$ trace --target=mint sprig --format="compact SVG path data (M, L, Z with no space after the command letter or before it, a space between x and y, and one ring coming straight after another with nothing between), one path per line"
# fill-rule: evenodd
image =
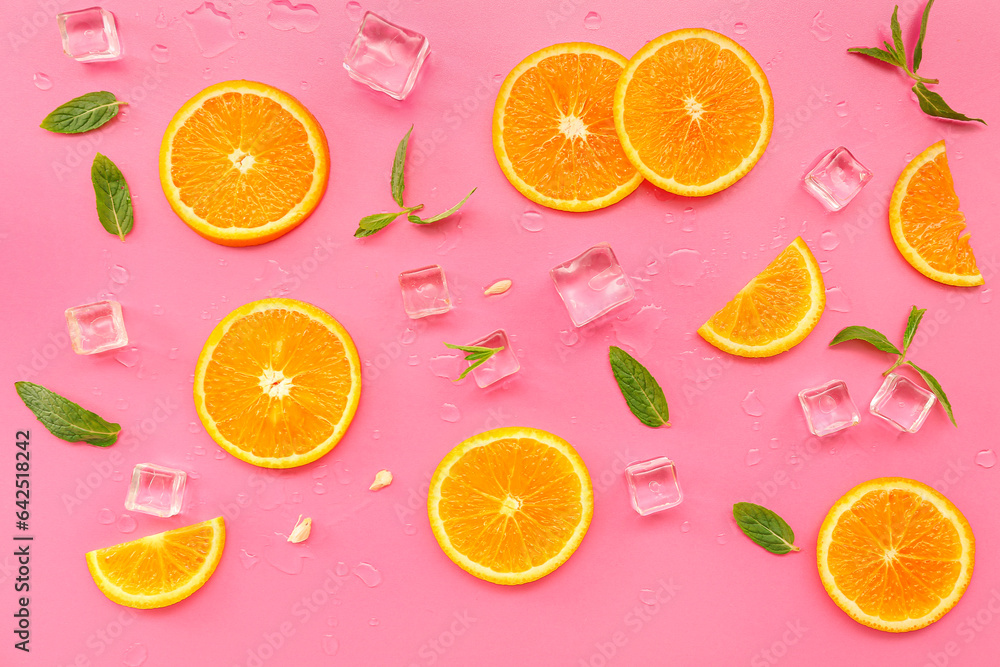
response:
M98 91L89 93L73 99L59 106L44 118L40 125L42 129L57 133L82 133L96 129L104 125L118 114L120 106L128 103L117 100L113 94L107 91Z
M935 0L928 0L923 12L919 37L913 52L912 69L908 66L906 53L902 37L902 32L898 17L898 6L896 6L891 18L891 28L893 43L883 41L884 49L876 47L849 47L848 52L865 55L901 68L912 79L916 81L912 89L918 100L921 111L930 116L961 121L987 123L982 119L969 117L950 108L939 94L927 88L927 84L938 84L940 80L923 77L917 74L923 55L923 44L926 34L929 12Z
M15 382L16 391L25 404L51 433L60 439L71 442L85 442L94 446L106 447L114 444L121 429L119 424L108 422L96 414L61 396L39 385L29 382Z
M503 350L505 347L467 346L450 344L445 342L444 345L449 348L461 351L466 353L465 360L471 362L470 364L454 382L457 382L465 378L468 374L491 358L496 353Z
M92 164L91 176L95 194L98 217L105 230L116 235L124 242L126 234L130 232L133 226L133 211L130 191L124 176L118 167L104 155L97 153Z
M654 428L669 426L669 408L662 389L650 372L638 361L618 346L610 346L609 351L609 359L613 374L621 392L631 412L645 425Z
M847 341L856 340L867 343L881 351L896 355L894 362L882 375L887 375L902 365L908 365L918 373L944 408L952 424L957 427L952 406L938 380L927 371L905 358L907 354L926 310L913 306L910 311L903 339L902 351L892 344L885 335L871 328L859 326L846 327L836 334L828 345L833 346Z
M468 200L475 191L475 187L461 202L439 214L423 220L413 212L423 209L423 204L409 207L405 207L403 197L405 186L405 165L409 139L413 129L412 125L397 146L394 156L390 178L390 188L393 199L401 209L397 212L373 214L360 219L358 228L354 234L354 238L363 238L375 234L401 216L406 216L411 223L418 224L427 224L440 221L450 216L459 210Z
M771 510L756 504L745 502L740 502L733 505L733 516L743 533L755 543L773 554L783 555L793 551L800 551L800 548L794 545L794 533L790 526L779 516Z

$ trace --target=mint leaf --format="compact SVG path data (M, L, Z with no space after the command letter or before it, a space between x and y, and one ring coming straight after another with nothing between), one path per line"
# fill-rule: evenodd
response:
M888 51L873 47L873 48L853 47L848 49L848 52L866 55L896 66L902 66L895 54L890 51Z
M935 0L927 0L922 17L919 37L913 53L913 72L916 73L922 60L922 49L927 27L928 19L930 10Z
M100 91L86 94L71 100L58 107L45 117L39 126L43 129L58 133L81 133L96 129L105 124L118 114L120 106L127 103L116 100L114 94L106 91Z
M904 336L903 346L904 350L904 354L907 351L918 328L926 309L919 309L915 306L913 306L910 312Z
M446 347L467 353L464 360L472 362L455 381L455 383L465 378L468 374L481 365L495 354L505 348L502 346L496 348L480 346L466 346L443 343Z
M459 203L445 211L437 215L427 219L422 219L415 215L408 216L408 220L412 223L419 224L428 224L442 220L450 216L459 210L468 200L477 188L473 188L473 190Z
M929 373L915 364L911 361L905 362L919 373L927 384L929 388L935 395L946 411L952 424L957 427L957 423L954 416L952 407L943 389L938 381Z
M121 429L119 424L107 422L99 416L81 407L75 403L39 385L24 381L15 383L15 389L25 404L51 433L61 439L71 442L81 441L95 446L106 447L114 444Z
M890 22L893 41L894 43L894 51L905 68L906 60L906 56L902 38L901 27L898 18L898 4L894 9Z
M118 236L124 242L126 234L130 232L133 226L133 210L129 188L122 173L116 165L104 155L97 153L92 164L91 176L95 193L98 218L105 230Z
M609 358L612 370L621 392L630 410L644 424L653 428L669 425L669 410L663 391L655 379L643 365L619 347L611 346L609 350Z
M733 504L733 516L743 533L755 543L772 553L780 555L786 554L792 551L800 551L800 548L794 545L794 533L790 527L782 518L772 511L762 506L745 502Z
M885 335L871 328L860 326L849 326L838 332L828 345L832 346L851 340L857 340L865 342L873 346L882 351L898 355L903 354L889 341Z
M939 94L929 90L923 82L919 82L911 88L917 96L921 110L931 116L969 122L979 122L987 126L987 124L983 119L977 118L971 118L950 108Z
M410 128L397 147L392 167L391 178L391 190L393 198L400 207L404 206L403 200L405 163L409 137L413 128L412 124Z
M397 218L402 215L421 209L422 205L406 208L400 211L392 213L385 213L375 214L363 217L359 222L359 226L354 235L355 238L362 238L373 235L387 226Z

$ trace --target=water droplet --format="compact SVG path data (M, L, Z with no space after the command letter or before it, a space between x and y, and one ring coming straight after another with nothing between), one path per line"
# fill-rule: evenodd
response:
M151 47L151 55L153 60L158 63L165 63L169 61L169 52L168 47L160 44L156 44Z
M162 305L156 304L152 307L152 314L156 316L162 316L165 311Z
M248 34L244 31L241 31L237 32L237 38L240 40L245 40L248 38Z
M687 249L680 249L672 252L668 255L666 261L668 274L672 283L678 286L694 286L704 273L705 269L701 254L697 250Z
M352 569L353 574L359 578L365 585L371 588L379 585L382 580L382 575L375 567L368 563L361 562Z
M716 537L716 542L721 545L723 545L727 543L728 539L726 534L724 533L719 533Z
M187 472L187 476L191 479L195 480L200 479L201 475L200 474L197 470L191 469Z
M193 434L199 433L201 430L201 425L199 422L195 422L191 421L193 422L189 422L188 431Z
M349 574L350 570L346 563L342 562L338 562L335 567L335 574L340 577L344 577Z
M651 259L647 264L645 268L646 275L653 276L658 275L660 270L658 261L655 259Z
M981 467L988 469L994 467L997 461L997 456L994 450L990 449L986 449L977 453L975 457L975 463Z
M672 224L674 221L674 216L672 213L668 212L664 214L664 220L666 224Z
M641 589L638 595L641 602L646 605L651 606L658 604L657 595L656 591L649 589Z
M98 523L105 525L109 525L115 523L116 517L115 512L108 508L104 508L99 511L97 515L97 519Z
M415 524L406 523L408 524L404 524L403 529L404 534L408 535L412 535L416 534L417 530Z
M734 26L734 30L735 34L739 35L743 35L747 32L748 28L747 24L741 22L737 22Z
M207 310L203 310L200 315L201 319L206 320L211 318L211 313Z
M780 445L780 440L776 437L772 437L769 442L768 444L769 448L773 449L777 449Z
M591 30L597 30L601 27L602 18L599 13L591 11L584 18L584 28Z
M979 297L980 303L987 304L992 300L992 292L991 288L984 287L980 290Z
M682 216L682 231L687 232L693 232L695 229L695 224L697 217L697 211L692 207L688 207L684 209Z
M765 411L765 407L756 390L750 390L742 401L741 404L744 411L747 415L758 417L763 415Z
M211 68L207 67L205 67L202 71L203 80L204 79L209 79L211 75Z
M656 332L666 318L666 314L663 309L653 305L646 305L625 320L615 319L613 326L615 336L621 344L631 348L639 356L645 355L653 346L656 340Z
M446 403L442 405L440 413L441 419L447 422L455 423L461 418L461 414L459 408L453 404Z
M420 364L420 359L418 355L409 355L407 361L408 366L416 366Z
M120 265L114 265L109 269L108 274L111 280L118 285L123 285L127 283L130 277L129 271Z
M313 493L319 495L323 495L327 493L327 489L325 485L321 482L317 482L312 489Z
M810 31L817 40L824 42L830 40L833 35L832 27L823 21L823 12L821 9L814 17L811 24Z
M349 20L357 22L362 18L363 12L362 5L358 2L352 1L347 3L345 8Z
M225 458L225 453L223 450L219 449L217 450L216 450L214 454L214 458L217 460L221 460Z
M823 232L820 237L820 244L821 248L828 251L832 251L839 246L840 241L838 235L834 232L829 230Z
M375 617L371 617L373 618L370 618L368 624L373 627L378 626L380 623L379 619Z
M116 482L120 482L124 480L124 473L119 470L114 470L111 476L111 479Z
M329 470L327 464L323 464L318 466L314 469L312 473L312 477L317 480L325 478L329 475Z
M148 653L147 649L142 643L135 643L130 645L123 655L122 664L128 667L139 667L147 661Z
M400 336L400 343L404 345L409 345L416 341L417 335L416 331L408 327L407 327Z
M333 461L333 468L335 477L340 485L346 485L351 483L352 479L348 470L341 461Z
M322 649L325 655L334 656L338 651L339 647L339 641L332 635L328 634L323 636L322 641Z
M52 88L52 82L49 76L41 72L36 72L33 76L34 85L39 89L44 91Z
M520 218L520 224L526 231L533 232L540 232L543 228L543 219L540 212L529 209L524 212Z
M848 296L844 293L840 287L835 286L826 290L826 309L838 312L851 312L851 302Z
M129 403L125 398L121 398L116 401L116 407L121 410L127 410L129 407Z
M217 56L236 45L236 40L233 33L231 18L226 14L218 10L212 2L205 2L193 11L184 11L183 19L193 33L199 49L204 57L211 58Z
M207 453L204 447L200 445L196 445L193 449L193 453L197 456L203 456Z
M847 101L842 101L835 104L835 112L837 116L842 118L848 116L849 112L849 106Z
M320 16L315 7L307 4L294 4L289 0L273 0L267 4L268 10L267 22L273 28L284 31L295 30L302 33L308 33L316 30L320 23Z
M569 329L567 330L560 330L559 337L562 343L567 346L572 346L579 342L580 338L576 330Z
M761 459L761 453L759 449L754 448L749 450L746 456L745 460L746 466L754 466L760 463Z
M116 525L119 531L123 533L131 533L135 531L137 527L137 523L134 518L127 514L122 514L117 520Z
M259 557L249 552L245 549L240 549L240 559L244 568L249 570L255 566L259 561Z
M381 437L381 432L378 430L374 430L372 433L372 438L375 440L379 440Z
M680 528L681 532L686 533L690 532L691 528L691 525L689 521L684 521L680 526Z
M307 90L309 89L309 85L308 81L304 80L303 79L300 83L300 88L303 90Z
M179 356L179 348L170 348L168 352L168 359L172 360L176 360Z
M832 263L828 260L818 260L817 264L818 263L821 273L825 273L829 272L832 268Z

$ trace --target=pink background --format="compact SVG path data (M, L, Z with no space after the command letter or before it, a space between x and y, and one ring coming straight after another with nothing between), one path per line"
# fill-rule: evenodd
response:
M0 273L3 278L3 452L0 464L0 663L51 665L212 665L732 664L985 665L1000 652L1000 579L995 522L999 471L974 464L977 451L996 447L997 299L991 299L1000 250L995 125L1000 122L999 21L989 1L939 2L933 11L922 73L942 79L938 89L954 108L993 123L986 127L933 120L919 111L899 70L844 52L886 38L891 2L718 0L665 3L587 0L456 3L398 0L364 6L428 36L432 51L411 98L399 103L350 80L339 64L359 22L344 3L317 3L319 26L307 33L270 27L266 0L217 2L244 38L215 58L205 58L182 18L199 0L107 1L117 16L127 57L116 63L83 65L61 54L54 13L89 4L67 0L7 0L2 8L4 117ZM658 34L693 25L712 28L738 39L766 69L775 99L775 129L767 154L746 178L721 194L687 201L646 185L611 209L580 215L538 209L503 178L491 152L490 125L494 95L504 75L529 53L556 42L592 40L629 56ZM329 311L350 330L367 365L360 409L343 442L324 459L300 469L270 474L223 454L199 426L190 395L195 360L213 325L234 307L271 293L309 301ZM315 113L328 134L333 165L326 199L301 228L270 244L248 249L222 248L195 235L169 210L157 180L158 143L173 112L204 85L238 77L267 82L295 94ZM446 559L430 532L424 508L428 478L446 451L468 436L504 424L548 429L574 443L589 467L595 485L594 523L578 551L561 569L534 584L506 589L473 578ZM951 613L927 629L897 637L858 625L833 604L818 581L814 538L829 507L855 483L890 474L937 485L964 512L978 537L976 573L964 598ZM831 303L813 334L793 351L751 362L720 353L693 334L697 327L800 233L823 265ZM943 137L986 287L953 289L928 280L907 265L892 245L884 210L896 177L912 156ZM95 588L83 552L220 515L227 516L228 540L221 566L200 593L168 609L135 612L111 603ZM937 407L918 435L896 434L866 413L889 357L861 346L826 347L839 328L863 323L899 337L911 304L929 309L912 358L937 375L953 401L960 429ZM610 243L639 290L635 303L580 332L578 342L548 275L549 268L604 240ZM21 378L41 383L122 424L123 435L110 450L57 441L23 407L9 384ZM31 429L32 653L13 650L14 432ZM505 386L487 391L435 376L430 360L499 326L511 333L523 370ZM186 511L168 520L133 513L134 532L97 521L105 508L121 519L129 472L140 461L176 466L191 473ZM66 343L63 309L108 294L121 301L137 359L75 356ZM401 221L365 242L351 238L359 217L389 208L388 174L394 146L413 123L406 199L437 213L479 187L461 215L425 229ZM670 402L672 429L647 430L627 411L606 362L608 344L624 344L658 377ZM841 144L875 172L874 180L846 210L829 215L799 185L806 165ZM686 498L678 508L644 519L631 510L621 470L624 462L659 455L675 459ZM795 393L834 378L845 379L864 413L859 427L823 441L809 438ZM123 244L99 228L88 171L95 147L122 167L135 199L135 229ZM72 97L102 88L132 102L122 118L91 134L61 137L36 127L49 110ZM413 323L402 312L397 273L434 262L444 266L458 305L449 313ZM788 519L804 551L784 557L769 555L738 533L729 508L741 499L761 502ZM298 547L283 541L299 513L314 518L313 537ZM693 277L669 255L680 248L700 252L702 275ZM911 45L922 6L910 0L899 11ZM502 276L515 281L507 296L486 299L481 288ZM381 467L395 473L394 485L376 494L366 488ZM361 563L376 567L382 581L371 588L350 571ZM540 210L543 230L529 233L520 223L528 210ZM741 405L754 390L764 413L751 417ZM440 418L445 403L460 409L457 423ZM155 63L150 48L166 45L170 61ZM36 71L52 79L49 91L32 84ZM598 30L584 26L589 11L601 15ZM760 464L746 465L750 449L760 450Z

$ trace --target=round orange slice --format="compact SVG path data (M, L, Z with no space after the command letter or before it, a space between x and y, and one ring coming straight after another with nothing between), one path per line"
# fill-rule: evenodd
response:
M608 48L588 43L567 43L550 46L528 56L510 72L499 91L493 115L493 147L501 170L514 187L531 201L550 208L569 211L588 211L602 208L619 201L637 188L643 179L623 152L614 128L612 105L615 87L627 59Z
M698 329L698 333L707 341L721 350L744 357L768 357L787 350L804 340L817 324L825 308L825 292L823 278L818 264L806 243L797 237L776 259L739 291L735 297Z
M140 539L86 553L87 565L98 587L112 601L125 606L142 609L157 608L173 604L188 597L203 586L214 572L221 559L226 534L224 520L221 516L211 520L145 537Z
M628 62L617 85L614 97L614 122L625 154L646 179L672 193L688 196L705 196L729 187L749 172L764 152L773 130L773 99L764 71L745 49L729 38L706 29L684 29L665 34L648 43Z
M965 217L959 209L959 200L956 194L945 151L945 142L940 140L915 157L903 171L896 183L889 206L890 231L897 247L907 261L922 274L941 283L957 286L976 286L985 283L969 243L969 233L961 233L965 228Z
M567 560L580 544L589 526L593 510L592 486L585 464L571 445L557 436L542 430L518 427L495 429L472 437L456 446L439 464L430 483L428 506L431 528L441 547L451 560L474 576L498 584L521 584L536 580L552 572Z
M174 212L198 234L221 245L242 246L264 243L285 234L306 219L318 205L326 189L329 172L329 152L325 134L314 116L293 96L265 84L248 81L227 81L210 86L186 102L169 122L160 148L160 180L165 195Z
M920 629L938 620L953 607L963 595L971 579L975 557L975 540L970 526L960 511L938 491L917 481L901 478L880 478L858 485L841 498L830 510L820 529L817 550L819 574L827 592L838 606L859 623L888 632L904 632Z
M222 448L243 461L267 468L290 468L310 463L330 451L341 439L352 420L360 400L361 380L359 356L350 335L332 316L312 305L292 299L276 298L249 303L228 314L211 333L199 357L195 372L194 391L195 407L207 432Z

